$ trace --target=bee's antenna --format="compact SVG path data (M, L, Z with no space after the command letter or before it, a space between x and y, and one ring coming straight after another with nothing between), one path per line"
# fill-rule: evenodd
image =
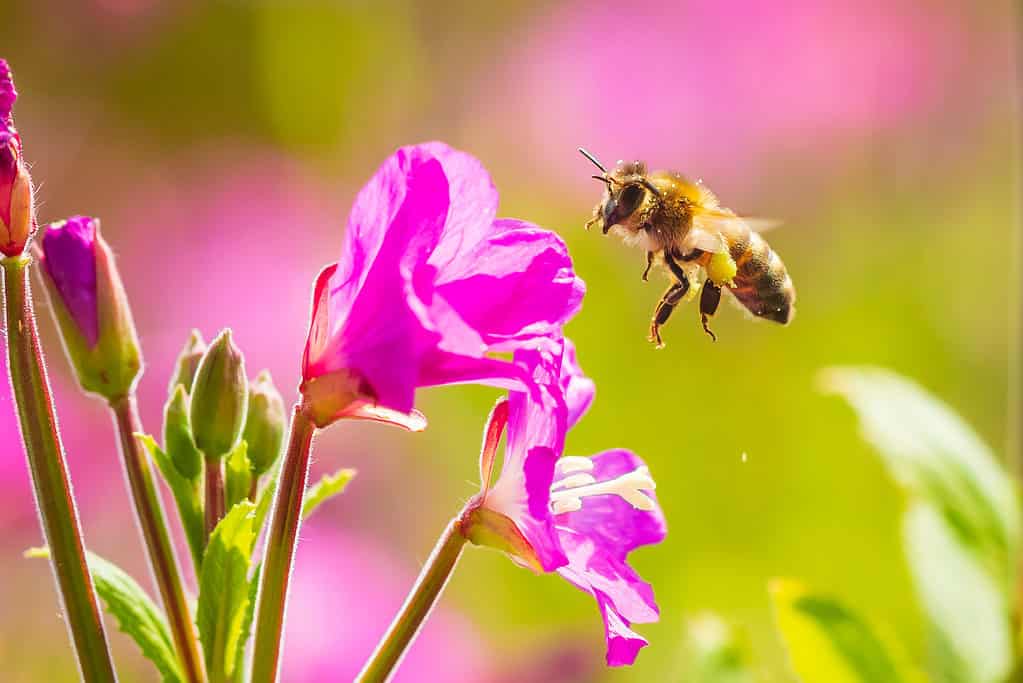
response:
M604 183L610 188L611 186L611 180L607 176L601 175L592 175L591 178L595 179Z
M594 164L603 173L607 174L607 169L589 152L581 147L577 149L581 154Z

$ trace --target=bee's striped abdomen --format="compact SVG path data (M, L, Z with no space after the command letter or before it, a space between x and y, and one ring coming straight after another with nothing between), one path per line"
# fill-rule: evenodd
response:
M788 325L794 314L795 291L793 284L781 259L758 233L750 231L747 238L739 237L730 244L730 252L737 265L737 273L734 279L734 286L728 289L742 305L754 315Z

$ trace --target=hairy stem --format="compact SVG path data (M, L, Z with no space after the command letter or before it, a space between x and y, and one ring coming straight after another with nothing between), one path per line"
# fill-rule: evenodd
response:
M401 609L356 680L360 683L382 683L389 680L422 627L447 583L466 542L466 537L462 534L459 519L454 519L448 525L438 541Z
M82 679L88 683L116 681L104 629L84 554L84 546L47 379L33 311L29 279L29 260L26 256L2 259L9 371L38 511L50 553L50 558L77 658Z
M282 642L289 583L301 518L304 494L308 478L311 446L316 427L297 405L292 414L289 442L279 480L267 540L258 599L253 665L252 683L274 683L277 679Z
M134 434L142 432L134 395L129 395L110 403L119 436L122 458L140 529L142 533L151 567L166 611L177 651L187 680L191 683L201 683L204 679L202 662L198 649L196 631L185 597L181 575L170 537L162 504L155 485L148 456Z

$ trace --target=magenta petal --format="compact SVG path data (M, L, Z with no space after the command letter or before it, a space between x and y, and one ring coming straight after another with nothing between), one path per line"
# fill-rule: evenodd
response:
M588 410L594 399L596 390L594 381L585 375L578 363L575 346L567 337L564 341L564 352L561 373L561 381L568 413L568 428L574 426Z
M616 494L586 497L581 510L558 515L558 525L593 540L602 548L606 548L613 556L624 557L630 551L640 546L659 543L665 538L667 531L665 519L659 505L652 511L639 510ZM633 453L622 448L603 452L592 457L593 469L589 472L598 481L606 481L634 471L645 466L643 460ZM649 497L656 500L654 491L645 491Z
M597 595L597 601L605 626L605 635L607 646L606 661L609 666L627 666L633 664L640 650L647 645L648 641L629 628L629 623L619 616L604 597Z
M445 299L471 327L478 331L483 341L496 348L509 341L519 341L552 334L578 311L585 291L584 282L575 276L566 246L556 234L510 218L495 221L493 231L483 240L466 250L465 258L440 275L436 293Z
M0 219L5 227L11 225L12 193L19 170L19 156L17 138L13 133L5 130L0 130Z
M480 242L484 241L491 232L498 205L498 194L489 174L477 158L439 142L432 142L419 145L420 149L438 159L443 166L450 190L450 208L444 231L435 250L430 257L430 262L440 273L468 258Z
M12 110L17 97L11 70L6 60L0 59L0 121L9 129L13 129L13 123Z
M43 236L42 245L44 266L66 308L89 344L95 346L99 337L99 328L97 294L97 279L95 255L96 220L83 216L75 216L65 221L50 225Z

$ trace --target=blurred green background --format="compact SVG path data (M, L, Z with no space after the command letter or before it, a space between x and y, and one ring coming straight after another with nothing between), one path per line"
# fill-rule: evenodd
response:
M636 627L651 643L631 669L604 670L601 622L592 600L553 576L534 577L495 552L467 552L442 602L451 623L415 661L473 660L471 668L404 680L681 681L685 618L715 610L747 633L762 681L793 681L772 626L765 582L775 576L796 576L884 620L920 659L924 634L899 547L900 495L858 432L850 409L816 389L818 370L836 364L880 364L912 377L953 405L999 453L1005 451L1018 199L1014 6L1008 2L812 2L545 3L273 1L36 0L3 4L0 55L10 60L21 95L15 113L47 222L76 212L99 216L120 260L149 364L140 389L144 420L155 432L173 357L193 326L208 335L231 325L253 371L268 366L289 399L295 395L312 278L338 255L348 205L358 188L396 146L439 138L475 154L489 168L502 195L501 214L531 220L562 234L589 289L582 311L567 329L599 391L591 412L568 436L572 455L627 446L649 462L670 527L666 543L636 552L632 563L654 586L663 613L660 623ZM303 531L315 553L300 544L296 581L331 606L310 617L291 605L286 680L322 680L351 640L375 641L448 519L473 492L480 431L496 391L452 386L420 393L431 427L421 436L371 426L336 425L317 441L314 475L344 465L359 468L359 478ZM682 307L664 331L668 347L656 352L644 337L663 282L641 283L643 254L581 228L601 190L574 149L582 144L606 160L638 157L700 177L737 211L785 221L769 240L784 258L798 290L798 315L789 329L751 322L734 307L722 307L713 345L700 330L695 305ZM9 397L3 393L0 420L0 671L5 682L73 680L76 675L47 569L20 556L40 539ZM76 392L48 316L40 316L88 545L147 579L104 410ZM331 538L338 551L373 558L390 578L376 627L339 594L373 591L333 567ZM112 635L124 681L157 680L125 637Z

